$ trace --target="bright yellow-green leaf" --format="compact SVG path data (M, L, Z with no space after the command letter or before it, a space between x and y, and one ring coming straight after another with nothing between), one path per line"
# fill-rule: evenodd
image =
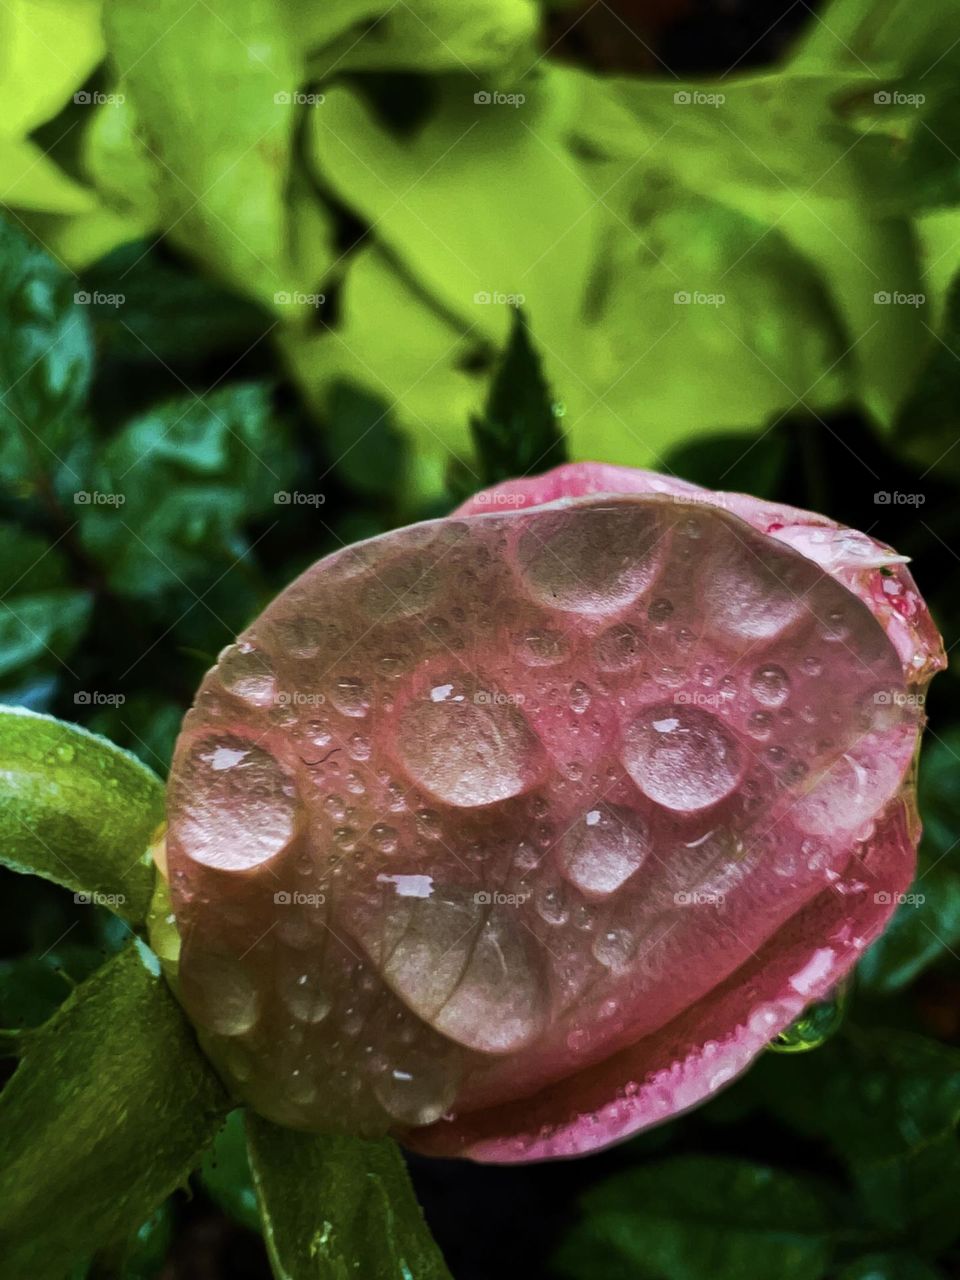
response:
M131 100L144 140L158 163L161 221L171 238L240 287L288 314L299 309L295 296L315 292L320 278L316 260L328 261L312 241L308 261L299 260L292 247L287 191L292 171L292 146L299 113L305 108L297 99L304 73L301 35L284 0L209 0L185 7L179 0L158 0L146 7L137 0L107 0L105 16L113 67Z
M87 214L96 207L96 196L68 176L30 140L0 135L0 203L18 209L63 214Z
M100 21L101 0L4 0L0 13L0 133L11 138L24 134L55 115L101 60L104 52Z
M322 78L335 71L386 68L483 72L497 68L525 48L529 65L539 57L532 44L541 17L534 0L459 0L455 5L446 0L417 0L392 6L383 0L343 0L338 4L323 6L321 22L329 28L337 18L341 23L349 10L353 21L338 39L320 49L311 59L311 70Z

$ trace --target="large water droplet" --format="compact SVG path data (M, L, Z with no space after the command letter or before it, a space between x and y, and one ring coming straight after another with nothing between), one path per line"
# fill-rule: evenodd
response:
M631 777L649 798L668 808L685 812L693 812L715 803L734 792L742 776L741 753L733 736L712 713L688 706L664 703L643 710L629 725L625 736L622 759Z
M634 601L651 584L659 566L662 537L658 510L627 500L541 514L520 537L517 554L522 575L533 597L556 609L598 613L612 612Z
M812 606L803 598L822 574L811 562L790 559L771 550L769 544L745 530L717 541L711 555L704 559L700 581L704 618L710 631L749 641L774 638L798 619Z
M225 737L195 742L185 763L179 761L172 783L172 834L181 850L192 860L224 871L245 871L269 861L286 848L296 833L298 807L293 795L292 779L269 753L239 737Z
M579 889L590 896L601 897L615 892L643 863L649 849L647 829L639 815L601 803L585 813L564 836L559 856L565 876Z
M457 1078L444 1064L420 1055L406 1054L402 1060L402 1065L389 1064L376 1081L374 1091L379 1102L394 1120L402 1124L414 1126L431 1124L440 1119L453 1105L457 1090Z
M218 1035L231 1037L245 1035L257 1023L259 1002L257 990L249 972L233 957L193 946L185 949L179 982L181 995L193 1018L208 1030Z
M454 678L450 695L441 701L422 698L410 701L400 717L396 743L398 755L415 781L432 795L451 804L464 807L490 804L522 793L534 782L542 749L518 707L499 700L496 691L478 689Z
M253 647L241 643L229 646L219 654L217 670L222 686L235 696L257 707L265 707L275 705L277 688L274 671L267 658Z

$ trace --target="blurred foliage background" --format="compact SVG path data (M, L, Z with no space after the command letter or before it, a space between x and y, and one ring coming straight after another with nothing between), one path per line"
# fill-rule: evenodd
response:
M0 10L0 698L83 723L165 770L181 716L214 656L302 567L343 544L446 509L483 483L571 458L634 464L814 508L906 552L950 647L960 626L960 20L956 0L717 0L456 0L151 0L10 0ZM951 672L935 682L920 783L925 830L915 894L862 965L841 1031L813 1053L767 1057L713 1104L608 1153L571 1163L504 1170L416 1160L412 1171L430 1223L458 1280L508 1273L579 1280L931 1280L960 1274L960 696ZM188 1200L177 1196L121 1255L96 1262L91 1276L265 1277L242 1143L229 1125ZM38 1025L120 941L118 924L46 883L3 874L0 1026Z

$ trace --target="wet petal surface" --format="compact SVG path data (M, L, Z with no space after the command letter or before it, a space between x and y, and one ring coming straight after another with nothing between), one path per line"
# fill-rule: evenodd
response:
M179 740L170 785L169 877L183 947L178 988L208 1050L241 1096L265 1115L296 1127L380 1132L434 1124L463 1147L456 1120L551 1091L629 1050L652 1062L687 1012L728 987L819 901L889 892L890 866L865 856L909 772L922 715L899 653L863 598L795 549L728 511L684 495L603 496L416 525L327 558L290 585L208 673ZM833 948L848 968L853 950Z

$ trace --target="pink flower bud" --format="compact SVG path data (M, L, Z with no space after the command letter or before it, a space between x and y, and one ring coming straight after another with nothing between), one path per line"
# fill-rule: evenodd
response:
M405 528L333 554L306 571L218 658L184 723L171 774L168 874L182 944L177 989L208 1051L242 1099L269 1118L297 1128L395 1134L420 1152L504 1162L580 1154L607 1145L697 1104L739 1075L771 1039L848 972L883 927L912 877L917 829L912 768L923 720L923 688L944 662L940 639L901 557L869 538L816 515L643 472L597 464L576 464L483 491L448 518Z

